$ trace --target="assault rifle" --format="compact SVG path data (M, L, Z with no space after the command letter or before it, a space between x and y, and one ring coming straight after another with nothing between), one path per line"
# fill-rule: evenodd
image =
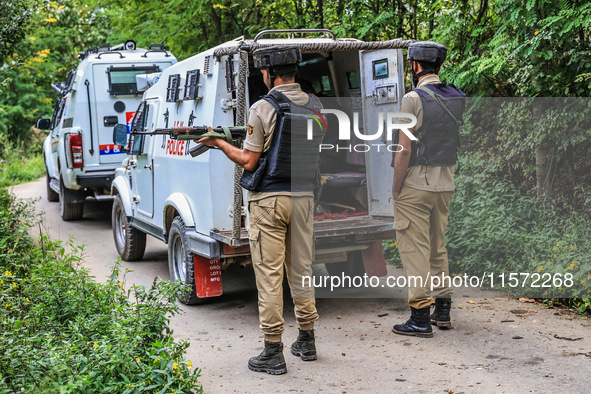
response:
M207 137L211 137L220 138L239 148L246 135L247 128L243 126L228 127L224 126L216 127L209 131L207 126L191 126L189 127L184 127L164 128L156 129L150 132L138 132L135 128L131 132L132 135L169 135L172 139L181 140L195 140ZM127 125L116 125L113 132L115 144L125 146L127 142ZM207 151L210 147L201 143L188 151L193 158Z
M209 131L207 126L192 126L190 127L164 128L153 130L155 131L144 133L136 133L139 134L161 134L170 135L171 139L184 140L196 140L202 138L213 137L222 139L239 148L246 135L246 126L241 126L229 127L223 126L212 128L212 131ZM193 158L207 151L210 147L201 143L189 150L189 152Z

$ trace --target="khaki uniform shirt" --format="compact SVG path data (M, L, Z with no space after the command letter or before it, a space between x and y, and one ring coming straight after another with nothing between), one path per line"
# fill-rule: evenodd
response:
M455 187L453 178L455 166L431 166L418 165L408 168L405 178L403 182L403 186L425 191L441 192L446 191L455 191ZM411 130L414 134L423 124L423 108L421 100L419 96L415 91L411 91L404 96L401 103L401 112L408 113L415 115L417 119L417 125ZM441 83L439 76L435 74L431 74L426 76L419 81L417 87ZM405 123L406 119L399 119L400 123Z
M248 131L244 143L244 148L253 152L264 152L268 150L271 144L277 116L275 109L268 101L261 99L253 104L250 109L248 121ZM270 90L269 93L277 91L281 92L296 105L302 106L308 103L309 95L302 91L298 83L290 83L277 86ZM313 196L313 192L253 192L249 191L247 198L249 202L259 200L267 197L278 196L290 196L294 197L301 196Z

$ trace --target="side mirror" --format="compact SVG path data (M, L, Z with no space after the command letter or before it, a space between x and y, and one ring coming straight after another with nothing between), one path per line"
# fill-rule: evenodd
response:
M121 146L124 148L127 146L128 138L128 130L126 125L122 124L118 124L114 126L113 131L113 140L114 144Z
M50 128L51 120L46 118L39 118L37 122L36 127L41 130L49 130Z

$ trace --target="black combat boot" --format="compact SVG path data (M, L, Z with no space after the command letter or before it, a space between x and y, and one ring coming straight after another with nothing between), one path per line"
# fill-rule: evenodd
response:
M413 336L425 338L429 338L433 337L432 327L431 327L429 314L430 310L430 307L419 309L411 308L411 316L407 323L395 325L392 330L395 334Z
M299 334L295 342L291 346L291 353L296 356L298 356L304 361L310 361L317 360L317 356L315 344L314 330L306 330L306 331L299 329Z
M451 328L451 320L450 315L451 303L452 303L450 298L435 298L435 308L433 313L430 317L431 321L431 324L435 325L441 328Z
M265 341L265 346L262 352L257 356L251 358L248 362L248 366L250 370L258 372L264 372L275 375L285 374L287 371L285 360L283 354L283 342L271 342Z

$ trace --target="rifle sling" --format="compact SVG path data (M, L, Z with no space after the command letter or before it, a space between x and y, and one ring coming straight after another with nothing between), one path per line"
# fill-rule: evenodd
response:
M462 123L453 115L453 114L443 103L441 100L435 93L425 86L423 86L416 89L421 90L422 90L434 99L446 112L455 122L458 126Z

